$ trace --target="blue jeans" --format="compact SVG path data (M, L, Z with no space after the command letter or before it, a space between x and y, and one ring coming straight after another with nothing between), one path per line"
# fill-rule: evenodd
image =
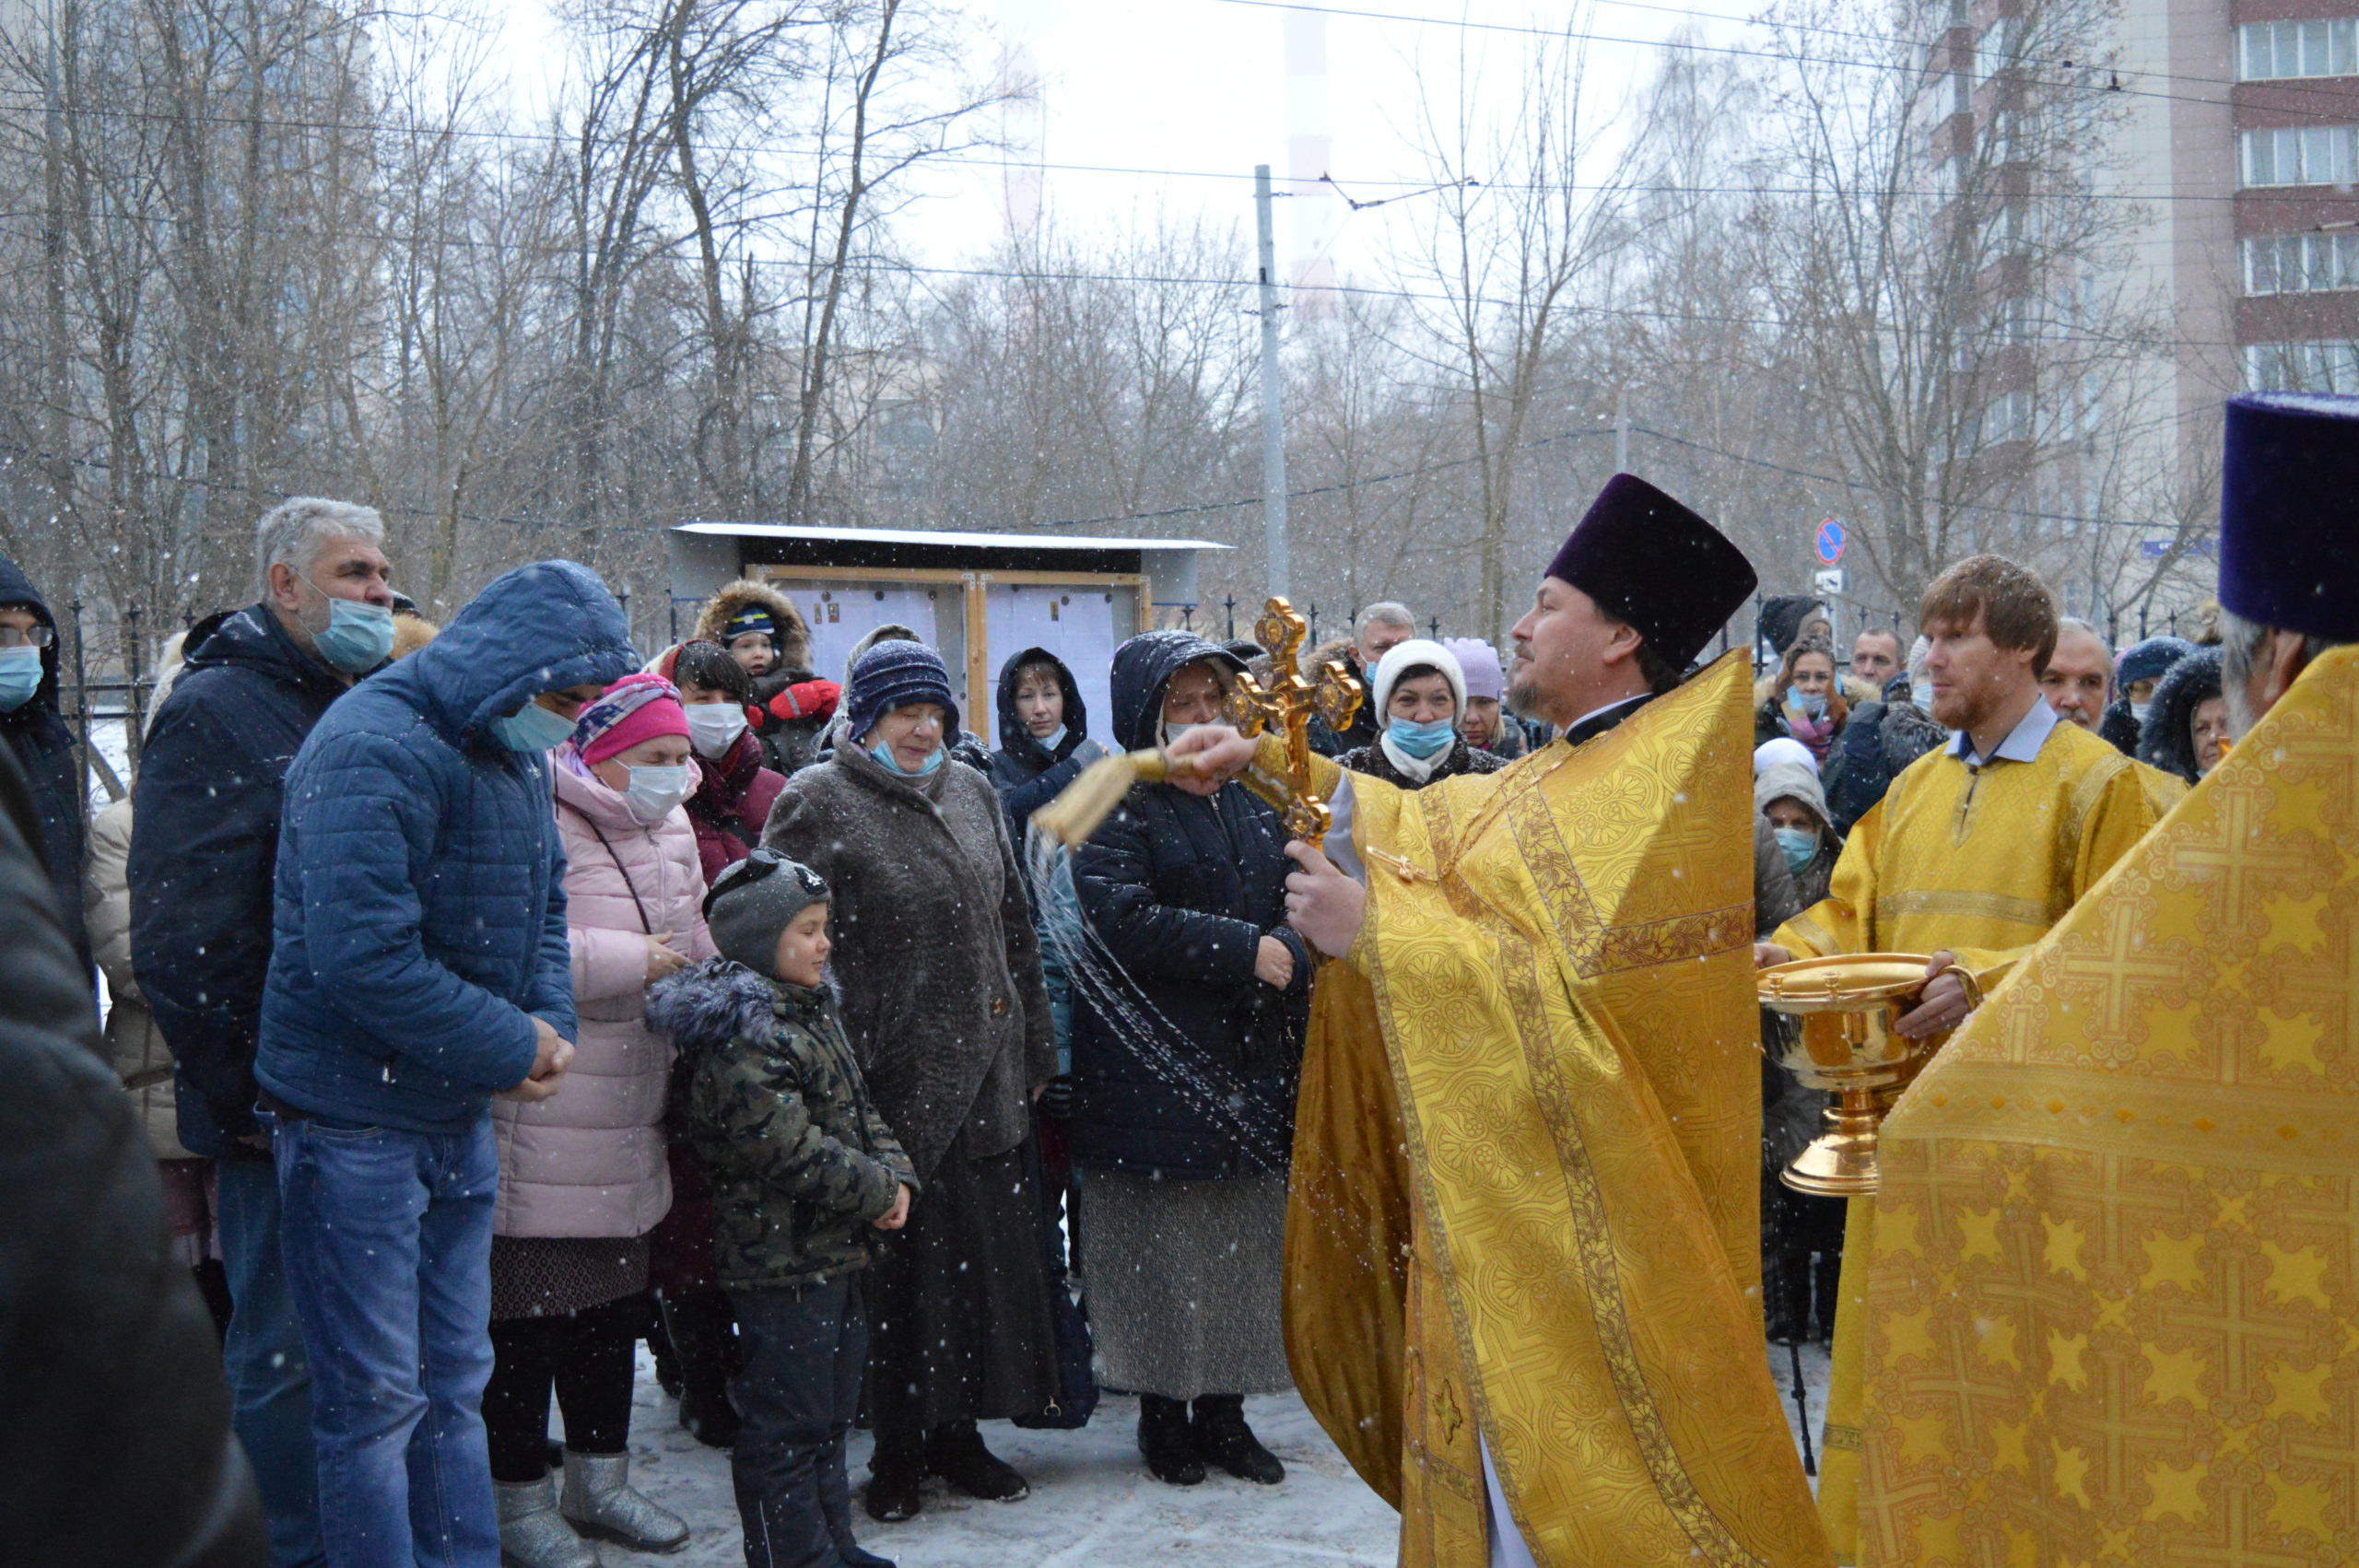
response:
M311 1356L322 1527L329 1562L337 1568L499 1568L499 1547L481 1400L491 1369L489 1257L499 1166L488 1116L464 1134L436 1135L285 1118L275 1129L288 1278Z
M253 1472L267 1522L272 1568L309 1568L324 1561L319 1521L310 1376L301 1332L282 1262L280 1204L276 1172L267 1160L231 1158L217 1162L217 1223L225 1275L233 1307L224 1346L225 1372L233 1400L233 1426Z

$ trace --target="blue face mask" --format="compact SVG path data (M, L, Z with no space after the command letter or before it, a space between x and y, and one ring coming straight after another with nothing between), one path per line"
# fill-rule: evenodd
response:
M331 608L329 627L313 638L321 655L334 667L348 673L364 673L385 662L395 642L393 612L387 607L329 596L306 579L306 584L329 600Z
M1449 746L1457 734L1452 720L1439 720L1429 723L1417 723L1397 717L1388 720L1387 737L1394 746L1410 755L1421 759L1430 757Z
M1792 871L1799 872L1808 865L1818 850L1818 835L1811 829L1779 827L1773 830L1778 842L1782 849Z
M498 740L508 748L518 753L546 752L563 743L573 733L574 722L531 700L519 712L495 720L490 727Z
M894 756L890 745L881 742L870 748L870 755L884 766L897 775L905 778L924 778L939 770L946 753L946 748L937 748L913 774L903 769Z
M29 646L0 649L0 712L10 712L21 708L34 696L42 680L41 649Z
M1827 708L1827 700L1825 693L1806 693L1795 691L1790 694L1792 704L1796 710L1807 718L1814 720L1824 716Z

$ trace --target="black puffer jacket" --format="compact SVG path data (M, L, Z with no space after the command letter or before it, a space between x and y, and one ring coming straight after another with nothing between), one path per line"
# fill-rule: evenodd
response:
M83 767L60 709L59 675L63 638L54 638L41 655L42 677L36 694L20 708L0 714L0 736L26 776L39 820L40 842L36 848L44 860L69 938L86 971L92 965L82 918L81 885L88 829L88 797ZM0 555L0 606L22 605L55 633L55 619L39 591L11 559Z
M2194 784L2200 776L2191 727L2196 709L2204 700L2222 696L2222 654L2216 647L2199 648L2172 665L2156 685L2136 752L2136 759Z
M1910 697L1908 678L1905 673L1885 685L1883 701L1865 704L1853 710L1842 731L1830 747L1824 772L1827 802L1836 832L1846 837L1859 819L1882 800L1899 772L1948 738L1946 730L1915 706Z
M229 1433L229 1403L214 1335L189 1273L170 1250L154 1160L119 1082L100 1056L89 975L72 952L45 872L29 848L38 813L20 769L0 753L0 1183L19 1198L0 1237L0 1492L8 1562L97 1568L257 1568L265 1560L262 1519L243 1456Z
M1284 1170L1290 1147L1311 967L1305 946L1284 922L1285 833L1277 814L1238 784L1203 798L1164 785L1138 786L1076 857L1075 880L1085 914L1122 972L1084 988L1075 999L1074 1155L1076 1165L1200 1180ZM1206 658L1238 670L1236 658L1195 634L1169 629L1134 637L1117 650L1111 674L1114 739L1129 750L1154 745L1165 685L1182 666ZM1282 993L1253 972L1263 935L1285 942L1294 957L1292 980Z
M1071 670L1049 649L1034 647L1016 653L1003 664L997 684L996 707L1001 750L992 754L990 776L1008 812L1013 843L1023 845L1026 825L1032 813L1055 797L1106 750L1087 737L1087 713ZM1015 703L1018 670L1042 661L1053 666L1062 688L1064 734L1052 751L1030 735L1016 714Z
M274 883L286 775L304 739L347 686L333 671L296 645L264 603L201 622L184 642L184 666L145 741L128 865L134 970L176 1062L181 1141L194 1153L211 1157L266 1157L233 1141L255 1130L253 1070L261 1006L272 947Z

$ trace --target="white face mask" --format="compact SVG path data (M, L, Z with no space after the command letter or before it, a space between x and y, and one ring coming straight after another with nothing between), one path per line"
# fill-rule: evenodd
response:
M628 766L628 783L624 794L626 805L634 820L645 826L652 826L663 820L689 794L692 770L684 764L667 766Z
M744 708L732 701L691 705L685 708L693 747L700 755L716 760L726 755L748 726Z
M2148 702L2134 702L2129 706L2132 720L2142 725L2145 721L2152 705Z
M1934 701L1934 691L1931 682L1911 682L1911 702L1921 710L1930 714Z

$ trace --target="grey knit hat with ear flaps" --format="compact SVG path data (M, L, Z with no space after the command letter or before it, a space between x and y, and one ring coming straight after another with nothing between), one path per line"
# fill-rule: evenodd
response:
M773 979L778 942L789 923L812 904L832 901L828 883L812 868L766 848L758 848L722 871L702 906L714 944L721 955Z

